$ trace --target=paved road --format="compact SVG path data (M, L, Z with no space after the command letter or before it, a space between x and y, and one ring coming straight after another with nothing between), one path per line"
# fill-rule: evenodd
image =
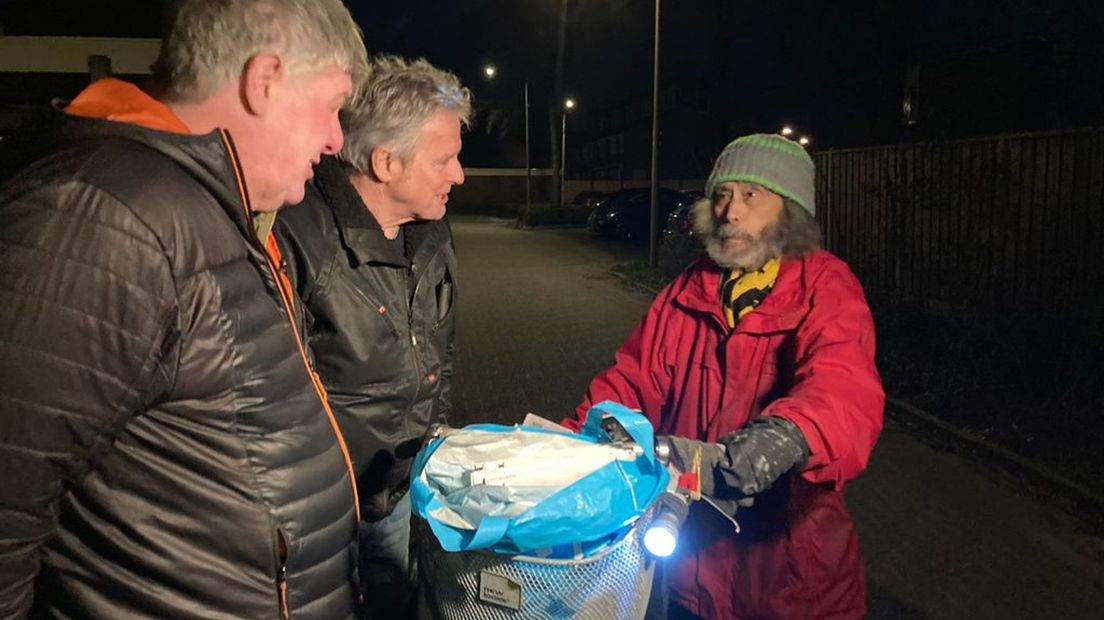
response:
M555 420L572 414L593 374L611 364L613 353L648 306L649 297L624 285L607 272L611 265L639 258L639 249L625 244L607 247L591 242L584 231L576 229L544 230L517 230L491 220L463 220L452 222L459 265L457 349L454 407L459 420L518 423L529 410Z
M1016 479L991 464L941 451L913 435L905 426L889 418L866 473L848 487L848 499L858 525L869 574L871 618L1104 618L1104 539L1090 531L1087 521L1027 496ZM643 258L639 247L598 243L581 230L517 230L494 220L460 219L452 223L461 267L454 423L517 422L530 410L556 420L572 412L591 376L612 363L612 354L650 303L650 296L625 285L608 273L610 265Z

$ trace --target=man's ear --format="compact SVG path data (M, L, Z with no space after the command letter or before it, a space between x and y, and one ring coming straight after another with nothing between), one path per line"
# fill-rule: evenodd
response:
M388 182L394 178L396 173L393 167L397 164L397 160L390 149L383 147L377 147L372 150L369 161L370 165L370 172L375 179L382 183Z
M242 72L240 85L242 102L247 112L253 115L264 116L267 112L270 100L273 94L273 88L283 76L284 68L281 58L278 54L271 52L261 52L248 59Z

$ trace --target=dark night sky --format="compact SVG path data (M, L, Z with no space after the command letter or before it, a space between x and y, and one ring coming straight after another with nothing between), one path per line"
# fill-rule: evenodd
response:
M731 37L754 39L760 62L774 63L779 55L802 58L807 72L829 60L841 70L861 71L875 49L861 49L889 26L884 20L890 11L907 14L912 26L906 42L913 55L924 57L1020 39L1052 36L1104 22L1104 3L1094 0L850 0L834 3L811 0L761 0L739 3L732 0L667 0L664 4L662 43L665 64L684 70L696 64L692 58L721 10L732 15ZM345 0L364 30L370 50L423 56L466 77L475 75L482 62L493 59L501 65L516 61L537 81L554 54L557 0L408 0L402 3L373 0ZM605 91L591 78L597 67L611 66L604 80L617 82L622 75L645 87L650 77L652 0L568 0L569 11L567 80L578 90ZM0 27L9 35L157 36L162 3L155 0L139 2L115 0L5 0L0 5ZM818 49L821 40L830 40L832 49Z
M665 80L699 81L713 88L728 81L747 105L749 114L767 124L809 117L824 85L862 78L907 61L923 61L1016 41L1064 36L1070 32L1098 30L1104 23L1104 2L1095 0L787 0L666 0L663 6L661 71ZM404 1L345 0L364 31L369 50L427 57L434 64L455 71L474 91L478 101L520 106L522 82L529 81L536 119L541 119L551 98L558 0L408 0ZM651 78L652 0L570 0L564 91L580 100L576 128L581 132L608 108L648 96ZM157 36L162 2L105 0L1 0L0 27L9 35ZM484 82L479 69L488 61L497 64L501 77L493 83ZM538 124L537 136L547 141L547 130Z

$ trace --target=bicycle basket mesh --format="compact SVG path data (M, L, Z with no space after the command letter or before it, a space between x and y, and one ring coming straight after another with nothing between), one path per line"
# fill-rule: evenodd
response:
M563 620L569 618L584 620L641 620L647 607L655 564L642 549L640 528L636 527L619 542L593 556L577 560L552 560L526 556L505 556L486 551L445 552L423 520L417 518L419 535L419 573L423 584L424 600L430 608L431 616L444 620ZM488 592L481 589L481 581L498 584L506 583L500 577L520 587L520 597L512 584L510 601L504 605L487 602Z

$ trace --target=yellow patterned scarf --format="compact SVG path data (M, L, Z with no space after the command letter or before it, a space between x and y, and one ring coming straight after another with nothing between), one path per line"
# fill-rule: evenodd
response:
M739 320L756 308L767 296L776 280L779 271L780 259L770 259L760 270L748 272L741 269L729 269L724 272L721 282L721 301L728 326L732 329Z

